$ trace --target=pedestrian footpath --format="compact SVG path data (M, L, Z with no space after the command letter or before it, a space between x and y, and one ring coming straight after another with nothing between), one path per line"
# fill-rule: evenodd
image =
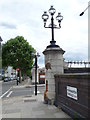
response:
M60 109L53 105L49 105L44 103L43 95L39 94L36 96L25 96L17 97L17 98L15 97L3 100L2 115L3 118L70 118L70 116L69 116L64 112Z
M70 120L70 116L68 115L59 108L58 108L54 105L45 104L44 101L44 95L42 94L37 94L37 96L34 95L30 96L20 96L14 97L4 98L2 102L2 118L69 118ZM15 87L25 87L29 85L30 87L31 83L30 85L27 79L25 82L24 80L22 84L21 82L18 86L12 86Z
M27 88L35 86L36 85L31 84L31 80L29 79L27 79L23 81L17 85L14 85L13 88L15 88L26 87ZM42 87L46 85L44 84L37 84L38 87Z

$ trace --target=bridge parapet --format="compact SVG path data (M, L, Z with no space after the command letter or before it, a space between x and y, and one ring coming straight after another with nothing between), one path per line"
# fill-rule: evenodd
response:
M89 74L87 73L82 74L84 73L71 73L69 74L63 74L61 75L57 74L53 77L55 77L55 89L56 97L55 104L59 107L60 107L66 112L73 118L89 118L90 116L90 101L89 103L90 99L90 72Z

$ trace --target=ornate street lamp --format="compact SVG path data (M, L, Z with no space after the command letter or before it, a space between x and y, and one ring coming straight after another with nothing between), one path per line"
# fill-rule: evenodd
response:
M57 45L55 45L56 41L54 39L54 29L60 29L61 27L61 22L63 19L63 15L62 17L61 13L58 13L57 17L56 15L56 20L57 20L59 24L58 28L57 25L54 24L54 17L53 17L56 11L55 8L54 9L52 5L49 10L48 10L51 16L51 22L49 26L46 26L46 23L49 18L49 16L45 10L44 15L43 13L42 17L44 23L44 27L47 28L51 28L52 34L52 40L50 41L51 45L47 46L47 48L56 47L60 47Z
M19 73L18 63L18 59L16 60L17 62L17 70L16 68L17 74L17 86L19 81L18 75Z
M37 57L40 57L39 52L38 54L35 50L34 58L35 56L35 95L37 95Z

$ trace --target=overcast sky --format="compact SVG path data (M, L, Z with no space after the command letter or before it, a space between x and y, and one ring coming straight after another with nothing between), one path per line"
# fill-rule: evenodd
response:
M0 35L2 38L4 43L11 38L14 38L19 35L19 36L23 36L40 54L41 55L39 59L38 58L39 64L39 66L44 66L44 57L42 53L45 50L46 46L50 44L51 38L51 30L43 27L43 21L41 17L44 11L48 11L51 5L53 5L56 10L56 12L54 16L55 18L57 15L60 11L63 17L63 21L61 23L61 29L56 29L54 33L55 33L54 38L55 36L56 44L57 44L64 50L66 51L64 55L64 57L67 61L70 60L76 60L78 61L83 60L88 60L88 10L86 11L84 15L80 17L79 15L88 5L89 0L0 0ZM49 19L47 22L47 27L50 23L50 16ZM55 19L54 21L56 25L57 24L58 26L58 23Z

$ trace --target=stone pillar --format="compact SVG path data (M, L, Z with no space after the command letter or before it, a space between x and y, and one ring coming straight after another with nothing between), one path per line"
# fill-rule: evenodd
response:
M45 82L47 79L48 83L48 92L46 93L48 100L49 103L50 101L50 104L53 104L55 99L55 82L54 75L57 74L63 74L64 73L63 64L64 64L63 61L64 63L63 59L63 55L65 51L63 50L59 47L49 47L51 48L47 47L43 53L45 56L45 65L46 69L45 78Z
M35 66L34 66L31 71L32 77L32 84L35 84ZM40 73L38 71L39 67L38 65L37 69L37 83L39 83L39 79L38 78L39 78L38 74Z

